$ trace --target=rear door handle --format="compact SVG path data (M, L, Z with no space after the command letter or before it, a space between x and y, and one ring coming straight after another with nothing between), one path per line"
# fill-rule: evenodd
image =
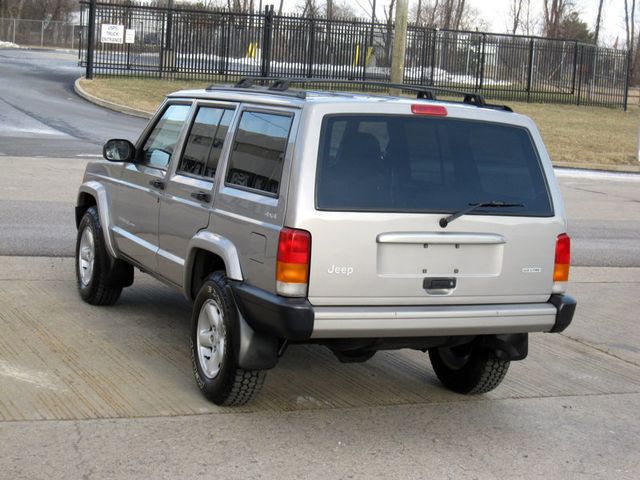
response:
M164 181L155 179L157 180L152 180L148 183L152 186L160 190L164 190L165 186L165 185Z
M194 198L202 202L208 203L211 199L211 195L208 193L201 191L197 191L199 192L193 192L189 195Z

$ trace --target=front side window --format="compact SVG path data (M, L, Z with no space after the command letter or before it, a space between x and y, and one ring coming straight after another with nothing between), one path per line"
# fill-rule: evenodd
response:
M139 161L152 167L166 170L174 150L180 133L189 111L190 105L170 105L166 109L152 131L139 154Z
M504 202L514 206L490 210L493 215L552 216L553 210L547 185L536 148L527 129L518 126L461 119L418 116L380 115L333 115L325 117L322 126L319 152L316 194L316 207L321 210L371 211L441 213L459 211L475 203ZM479 209L473 213L482 214L488 211Z
M214 178L224 143L234 111L230 109L207 107L200 107L197 113L189 134L184 152L177 169L177 173Z
M227 184L268 193L277 196L279 190L285 153L293 117L292 115L245 111L242 115L232 149L226 180Z

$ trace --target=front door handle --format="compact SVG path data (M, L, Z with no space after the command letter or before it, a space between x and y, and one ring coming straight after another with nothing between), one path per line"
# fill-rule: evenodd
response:
M194 198L202 202L208 203L211 199L211 195L208 193L201 191L197 191L199 192L193 192L189 195Z
M155 179L157 180L152 180L148 183L152 186L160 190L164 190L165 186L165 185L164 181Z

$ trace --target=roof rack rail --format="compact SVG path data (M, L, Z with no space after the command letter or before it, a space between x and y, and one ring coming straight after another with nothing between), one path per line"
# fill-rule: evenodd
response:
M483 95L473 92L465 92L457 90L438 87L408 84L401 84L383 81L363 80L347 80L323 78L318 78L292 77L288 78L278 77L261 77L245 77L240 79L234 86L234 88L241 89L250 89L257 83L273 82L267 88L268 92L277 93L282 93L287 92L292 83L309 84L357 85L361 85L394 88L401 90L415 92L418 99L437 100L436 93L452 96L463 96L462 103L479 107L503 110L511 112L514 111L510 107L503 105L487 104ZM304 98L301 94L297 96Z
M242 91L250 93L258 93L254 88L254 81L259 80L265 80L267 77L248 77L240 79L235 85L219 85L213 84L206 87L205 91L222 91L233 92ZM272 94L303 99L306 98L306 92L301 90L292 90L290 91L286 88L282 89L270 88L263 87L262 93L268 92ZM269 82L270 81L275 79L268 77Z

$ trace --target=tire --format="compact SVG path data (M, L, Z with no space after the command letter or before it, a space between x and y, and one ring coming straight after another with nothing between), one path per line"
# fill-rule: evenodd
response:
M262 387L267 372L263 370L246 370L238 367L234 350L234 341L238 333L238 312L225 276L224 272L216 272L207 277L196 298L193 309L190 342L192 366L197 385L206 398L220 406L237 406L244 405L255 397Z
M81 298L86 302L93 305L113 305L118 299L124 286L128 281L117 281L129 277L128 285L132 283L133 270L131 266L120 260L115 260L110 256L105 247L103 230L100 224L97 208L93 206L86 211L79 224L76 246L75 257L77 286ZM117 279L114 273L117 269L118 273Z
M455 392L463 394L483 394L495 389L503 380L511 363L507 360L501 360L494 357L491 350L478 348L472 344L453 347L429 348L429 356L434 370L441 383L447 388Z

